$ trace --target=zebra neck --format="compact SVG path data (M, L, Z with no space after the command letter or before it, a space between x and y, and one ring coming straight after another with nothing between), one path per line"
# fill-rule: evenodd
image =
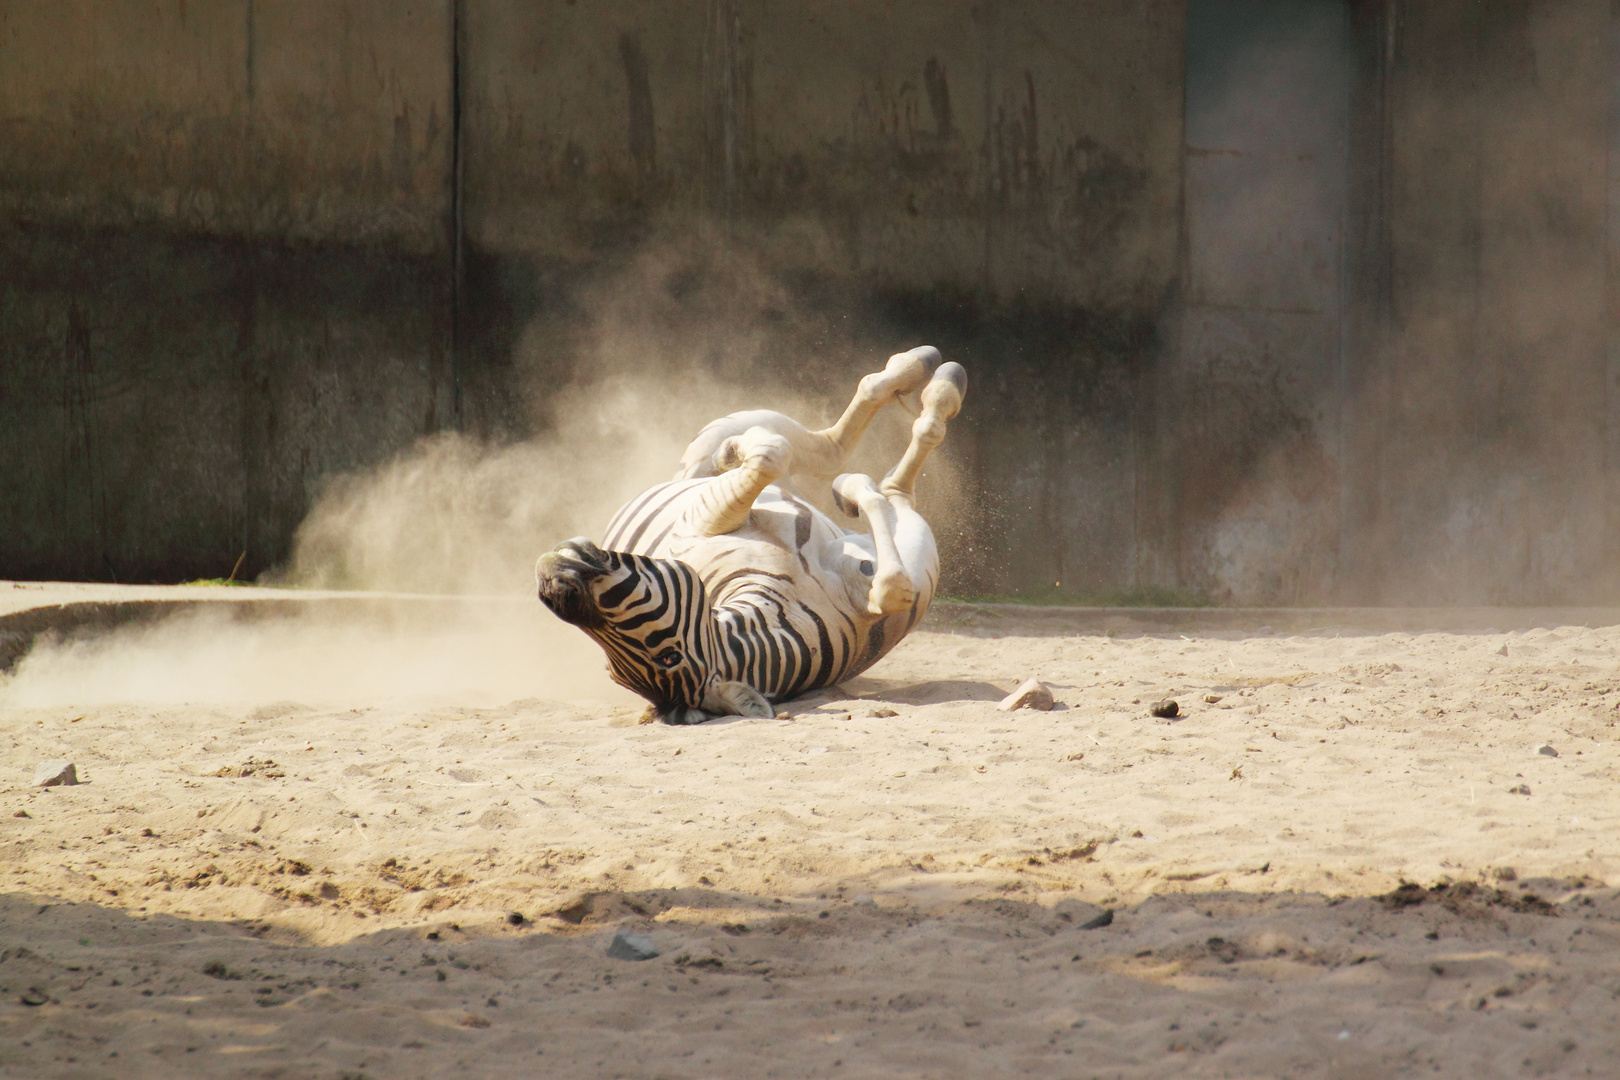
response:
M725 678L746 683L775 702L833 683L843 670L839 654L849 650L836 648L820 618L802 605L767 592L753 592L713 608L716 642Z

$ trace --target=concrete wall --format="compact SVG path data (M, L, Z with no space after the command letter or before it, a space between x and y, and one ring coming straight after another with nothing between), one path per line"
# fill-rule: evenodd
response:
M1522 0L1483 7L1455 1L1406 8L1391 95L1390 316L1385 350L1369 355L1366 374L1377 404L1367 413L1377 464L1364 544L1382 567L1368 584L1385 601L1436 596L1463 602L1574 602L1614 596L1616 565L1608 538L1605 439L1615 425L1616 400L1608 393L1606 343L1613 329L1606 310L1609 125L1615 60L1610 5L1586 0Z
M281 558L314 490L327 472L371 463L449 419L450 5L427 3L213 0L18 0L0 5L0 375L0 575L142 580L225 575L245 551L243 574L253 575Z
M984 513L963 521L945 541L958 590L1120 590L1137 584L1139 386L1157 354L1156 327L1177 267L1183 7L1180 2L850 5L729 0L671 5L586 1L533 7L469 0L466 9L466 233L469 250L468 424L487 431L522 424L509 384L554 386L657 355L666 374L695 363L733 379L786 378L812 398L836 394L893 348L931 340L970 367L973 405L952 436L953 450L978 476ZM612 303L665 313L637 329L625 349L583 349Z
M1285 2L1268 0L1193 0L1189 46L1186 288L1163 381L1179 427L1167 437L1173 577L1213 597L1260 603L1562 603L1610 600L1620 589L1615 523L1619 401L1610 350L1615 267L1609 190L1617 40L1610 5L1596 0Z
M761 381L822 401L895 348L930 340L971 369L970 406L950 440L970 508L941 529L952 591L1090 596L1175 589L1238 602L1568 602L1620 594L1620 367L1610 330L1616 295L1615 22L1603 1L1123 0L846 4L749 0L511 2L507 0L0 0L0 576L172 579L260 571L286 558L293 531L327 476L377 462L445 427L499 440L546 429L565 390L619 372Z
M678 3L329 0L0 0L0 468L10 480L0 504L0 575L152 579L225 574L244 550L246 575L279 561L324 475L377 461L446 425L501 439L546 427L557 389L601 377L627 350L604 347L604 311L640 313L615 339L653 348L671 374L693 363L733 379L781 378L819 400L900 346L933 339L973 370L973 406L952 442L988 498L945 542L978 550L956 588L1127 587L1135 580L1138 384L1155 356L1155 326L1175 271L1180 153L1182 5L1174 0L1028 4L916 3L876 8L738 0ZM460 66L461 184L453 141Z

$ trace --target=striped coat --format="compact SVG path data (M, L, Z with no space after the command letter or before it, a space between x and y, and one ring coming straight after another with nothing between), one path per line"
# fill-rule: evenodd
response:
M922 620L938 584L938 562L931 531L912 505L912 487L927 452L943 438L944 424L959 407L965 380L958 365L925 364L916 351L893 358L883 374L867 377L840 426L813 433L777 412L740 413L714 422L690 446L678 478L643 492L612 517L601 547L581 537L542 555L536 567L540 598L553 612L589 633L605 650L613 679L647 699L665 722L692 723L716 714L773 715L775 703L840 682L872 666ZM876 409L926 382L908 453L880 486L864 475L844 474L831 478L833 499L844 513L866 520L870 533L844 527L797 495L796 479L826 479L841 463Z

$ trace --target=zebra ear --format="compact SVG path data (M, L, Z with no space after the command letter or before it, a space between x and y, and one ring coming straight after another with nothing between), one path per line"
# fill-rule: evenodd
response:
M717 684L704 699L703 706L705 710L720 715L737 715L754 718L773 718L776 711L768 700L756 690L742 682L730 681Z

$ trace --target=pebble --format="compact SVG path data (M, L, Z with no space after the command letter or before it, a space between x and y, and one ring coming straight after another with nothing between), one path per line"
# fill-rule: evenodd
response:
M1098 929L1110 926L1113 921L1114 914L1112 909L1105 909L1090 920L1080 924L1079 929L1084 930Z
M1178 702L1172 699L1164 699L1153 703L1150 707L1150 714L1155 717L1169 719L1178 717L1180 713Z
M33 779L33 786L48 787L77 785L79 781L74 763L66 760L53 760L41 763L36 769Z
M1044 711L1051 710L1055 703L1051 690L1035 678L1029 678L999 703L998 708L1003 711L1013 711L1026 708Z
M1559 757L1558 751L1549 744L1543 743L1536 746L1536 753L1543 756L1554 757Z
M616 932L607 950L607 955L612 958L636 961L649 960L661 955L652 938L646 935L620 931Z

